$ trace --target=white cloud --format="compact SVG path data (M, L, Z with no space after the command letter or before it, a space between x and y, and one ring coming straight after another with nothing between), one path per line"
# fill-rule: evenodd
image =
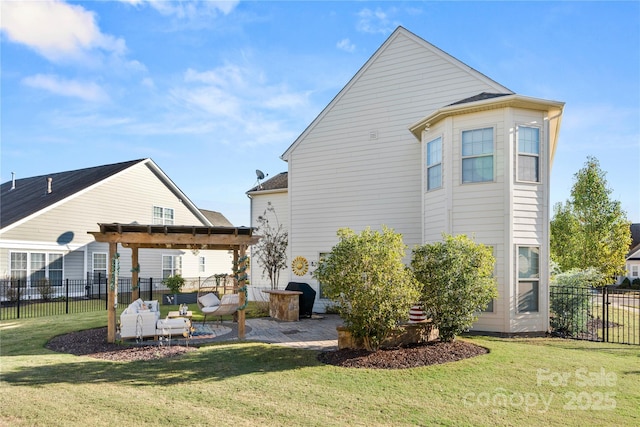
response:
M52 62L75 61L87 61L92 51L100 51L122 56L127 49L123 39L102 33L96 22L95 14L78 5L72 5L56 0L34 1L19 2L15 1L0 1L2 16L0 27L13 42L24 44L37 52Z
M158 0L119 0L122 2L131 4L137 6L147 4L163 15L168 16L175 16L179 18L186 18L191 19L199 17L203 15L215 16L219 11L226 16L233 11L240 1L235 0L233 1L220 1L206 0L202 1L192 0L180 0L176 1Z
M343 50L347 52L354 52L355 48L355 44L351 43L352 42L348 39L350 38L346 38L341 40L336 44L337 48Z
M96 102L102 102L106 101L110 98L105 91L98 85L92 82L82 82L62 79L54 75L48 75L38 74L36 75L27 77L22 79L22 83L28 86L39 89L43 89L57 95L79 98L87 101Z
M385 35L390 33L399 25L396 21L392 21L390 16L397 12L396 8L391 8L386 11L384 11L378 7L374 12L371 9L365 8L358 13L359 20L357 24L357 29L362 32L375 34L378 33Z

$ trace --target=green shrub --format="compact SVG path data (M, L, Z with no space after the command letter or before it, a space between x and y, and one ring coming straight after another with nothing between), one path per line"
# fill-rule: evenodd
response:
M454 236L443 234L443 241L415 247L411 263L416 278L422 285L422 302L427 313L432 319L439 332L441 341L453 341L458 334L469 329L477 318L479 312L487 306L493 298L497 298L497 286L493 274L495 260L490 247L475 242L464 235Z
M185 283L185 279L179 274L167 277L163 280L163 284L169 289L171 293L176 294L180 292Z
M37 286L38 291L43 301L51 301L54 293L54 287L50 284L49 280L45 278L38 281Z
M368 228L358 234L347 228L338 230L339 241L328 255L322 259L313 275L324 287L324 294L331 300L354 338L362 338L366 349L376 350L388 335L399 323L408 319L409 309L419 298L419 285L415 280L411 272L403 263L406 250L401 235L383 226L383 232L372 231Z
M640 290L640 278L635 278L631 283L630 289Z
M550 303L550 310L551 314L550 325L554 331L571 336L582 333L587 332L588 328L588 324L591 314L589 311L590 305L591 291L597 284L602 283L604 276L596 269L592 267L584 270L578 269L573 269L557 275L552 278L551 285L557 287L551 292Z
M631 282L629 278L627 277L625 277L619 286L619 288L624 289L630 289L631 287Z

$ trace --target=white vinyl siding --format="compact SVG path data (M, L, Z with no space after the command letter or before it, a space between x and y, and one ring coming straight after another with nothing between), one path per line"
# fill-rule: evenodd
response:
M506 91L466 68L459 67L439 50L401 32L387 46L379 50L337 97L310 126L285 156L288 162L291 227L290 250L291 257L304 256L310 261L316 261L319 253L328 252L337 242L336 231L342 227L349 227L358 232L368 226L379 230L384 224L402 234L405 244L409 247L422 243L423 227L423 209L430 209L430 202L424 198L425 180L424 174L426 157L423 147L407 129L408 125L417 121L427 112L483 92ZM317 288L317 282L310 274L302 279ZM436 217L444 219L443 213L439 210ZM377 133L377 138L371 138L372 131Z

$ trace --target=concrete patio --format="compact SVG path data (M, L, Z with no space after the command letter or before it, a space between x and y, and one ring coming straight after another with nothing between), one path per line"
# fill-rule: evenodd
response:
M258 318L246 319L246 333L244 341L260 342L298 348L314 350L336 350L338 338L336 327L344 324L339 316L331 314L315 314L310 318L305 318L292 322L277 321L271 318ZM220 324L216 322L207 322L203 327L201 322L194 322L197 332L190 342L195 345L216 342L237 342L237 327L235 323L225 321ZM178 344L183 343L184 339L176 339L173 343Z

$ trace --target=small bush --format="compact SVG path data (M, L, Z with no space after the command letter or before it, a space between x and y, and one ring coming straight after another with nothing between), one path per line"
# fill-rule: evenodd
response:
M37 288L42 300L45 301L51 301L55 291L54 287L51 284L48 279L41 279L37 284Z
M625 277L619 286L619 288L624 289L630 289L631 287L631 282L629 278L627 277Z
M640 278L635 278L631 283L631 284L630 288L636 290L640 290Z
M431 317L435 327L439 329L440 339L446 342L454 340L456 335L469 329L477 318L479 312L498 296L496 281L493 277L494 259L491 248L476 242L464 235L454 236L443 234L444 241L415 247L411 263L415 276L422 285L422 300L426 313Z
M559 274L553 277L551 283L557 288L551 293L550 304L551 315L550 324L554 331L571 336L587 332L588 321L591 315L589 312L589 304L591 296L591 290L594 284L601 283L604 277L597 269L591 267L585 270L577 269L572 269L567 272Z

